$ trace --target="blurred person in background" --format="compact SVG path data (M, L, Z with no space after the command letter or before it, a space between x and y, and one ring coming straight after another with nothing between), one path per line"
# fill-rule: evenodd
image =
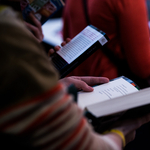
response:
M150 70L150 44L149 37L148 16L146 4L146 0L83 0L76 0L76 3L72 0L66 0L65 2L66 4L63 11L63 35L64 39L67 37L73 38L76 35L82 30L89 24L91 24L106 33L110 40L104 49L104 50L100 49L98 50L79 66L68 75L81 75L103 76L107 77L111 79L115 78L121 75L127 76L137 83L142 88L149 86Z

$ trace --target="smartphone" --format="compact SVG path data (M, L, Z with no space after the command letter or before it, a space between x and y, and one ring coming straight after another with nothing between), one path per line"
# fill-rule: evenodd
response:
M105 33L94 26L93 25L89 25L86 27L78 34L68 43L64 46L58 51L51 56L51 60L53 63L55 67L59 72L60 74L60 78L62 78L66 76L68 74L74 69L91 55L97 50L101 47L105 45L108 41L109 39Z

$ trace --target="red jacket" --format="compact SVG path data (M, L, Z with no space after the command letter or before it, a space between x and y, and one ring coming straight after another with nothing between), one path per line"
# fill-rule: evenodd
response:
M114 52L117 57L122 59L126 59L133 73L142 78L148 78L150 75L150 47L149 36L148 19L146 5L145 0L88 0L88 9L89 17L91 24L97 27L106 33L110 39L108 46L109 49ZM111 79L118 76L117 68L113 64L100 50L98 50L84 62L72 72L68 75L88 75L101 76L105 76ZM66 0L66 5L64 9L63 15L64 23L63 30L63 34L64 38L68 37L72 38L78 33L87 25L85 20L83 7L82 0Z

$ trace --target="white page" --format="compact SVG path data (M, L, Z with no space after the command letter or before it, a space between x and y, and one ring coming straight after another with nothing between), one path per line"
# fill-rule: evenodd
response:
M86 27L86 28L77 35L67 44L60 49L57 53L69 64L77 58L83 53L91 46L97 41L100 40L99 42L103 45L104 44L108 41L107 40L104 36L104 35L100 33L100 32L89 26Z
M83 109L87 106L100 102L113 99L114 98L125 95L138 91L138 89L131 84L129 82L122 78L118 78L117 80L111 81L108 83L104 84L94 87L94 91L92 92L79 92L78 95L78 105Z
M88 111L89 111L96 117L108 116L109 115L124 111L141 106L147 105L150 104L150 87L148 88L142 89L137 92L131 93L127 95L120 97L115 98L109 101L105 101L98 103L95 106L94 104L87 107Z

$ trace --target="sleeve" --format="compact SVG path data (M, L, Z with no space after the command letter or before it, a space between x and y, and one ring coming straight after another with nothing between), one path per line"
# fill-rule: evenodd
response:
M83 116L82 110L73 102L73 97L67 93L66 88L62 85L57 83L57 74L52 66L49 62L40 45L31 35L29 31L25 27L22 22L19 21L14 12L10 11L10 13L0 16L0 37L0 64L1 68L0 77L2 85L0 95L2 99L0 107L0 132L2 132L15 135L19 137L27 137L29 143L34 147L38 149L55 149L70 150L68 149L76 150L80 149L93 150L117 150L118 148L114 142L94 133L92 129Z
M0 112L0 131L3 132L12 134L16 135L20 137L28 137L29 142L34 148L41 149L48 149L70 150L119 150L118 146L115 142L108 138L94 133L91 127L83 116L82 110L71 100L74 98L66 93L66 89L63 85L59 84L50 90L34 98L24 102L16 104L16 105L9 107L3 111Z
M0 88L1 92L0 91L0 96L3 100L3 105L2 103L0 107L4 107L5 105L24 100L28 99L40 94L49 89L53 87L56 83L58 79L58 75L52 64L49 61L48 57L43 49L42 45L33 37L32 33L28 30L24 24L20 19L17 13L14 12L10 9L6 8L0 15L1 20L0 21L0 66L1 70L0 75L0 79L2 79Z
M118 24L119 36L122 45L123 45L126 58L131 69L135 74L142 78L148 78L150 75L150 45L149 36L148 19L148 15L146 6L146 2L143 0L119 0L116 6L115 5L117 17L116 17Z

